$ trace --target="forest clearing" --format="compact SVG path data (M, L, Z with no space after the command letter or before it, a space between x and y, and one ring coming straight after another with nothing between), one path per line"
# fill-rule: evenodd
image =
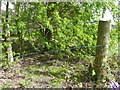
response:
M116 6L114 2L18 2L0 1L0 11L1 15L0 20L0 40L1 38L0 47L1 51L0 56L0 89L7 88L69 88L67 89L76 88L113 88L115 85L111 86L111 81L116 82L116 87L114 87L119 89L120 79L119 62L118 55L119 57L118 43L119 39L118 26L119 23L118 18L118 6ZM114 24L112 24L110 20L101 20L101 18L104 18L105 13L108 9L112 13ZM1 7L4 3L5 8L3 11ZM11 4L12 8L9 8Z

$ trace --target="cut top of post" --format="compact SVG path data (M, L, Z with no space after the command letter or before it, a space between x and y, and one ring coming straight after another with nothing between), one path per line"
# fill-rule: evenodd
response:
M111 20L101 20L98 22L111 22Z

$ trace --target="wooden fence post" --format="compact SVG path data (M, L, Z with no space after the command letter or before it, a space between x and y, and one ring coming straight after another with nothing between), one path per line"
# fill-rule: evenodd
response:
M107 69L106 68L108 67L107 62L108 49L109 47L108 48L109 43L110 31L110 21L99 21L98 29L97 44L98 47L96 49L96 57L94 63L94 68L96 75L94 77L95 82L96 81L105 79L106 73L107 73Z

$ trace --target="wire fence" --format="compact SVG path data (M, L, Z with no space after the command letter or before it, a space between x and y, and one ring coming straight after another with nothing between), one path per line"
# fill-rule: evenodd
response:
M42 27L44 28L53 29L60 28L64 26L74 25L87 24L94 24L92 23L97 24L100 22L97 20L93 21L83 22L79 22L73 23L75 22L66 24L51 26L52 27ZM38 29L21 29L9 30L11 31L15 31L20 30L18 31L23 30L29 30L27 31L34 30L39 30L41 28L36 28ZM112 27L112 26L111 25L111 27Z
M41 52L34 52L27 54L23 55L25 56L38 54L50 53L60 51L69 50L76 49L85 48L83 49L90 47L105 47L105 45L99 45L95 46L84 46L74 47L62 49L53 50ZM21 57L22 55L18 56L14 56L17 57Z
M95 47L106 47L103 45L98 45L94 46L82 46L69 48L62 49L54 50L47 51L41 52L32 52L28 54L24 54L24 56L32 55L39 54L47 53L59 51L69 50L82 48ZM49 27L44 27L47 28L51 29L60 28L64 26L66 26L73 25L71 26L75 25L78 25L83 23L86 24L91 24L96 23L94 24L99 23L99 22L97 19L96 21L86 22L82 22L72 23L60 25L53 26ZM37 29L15 29L18 30L36 30L34 31L41 29L39 28ZM103 36L106 37L120 37L120 36L114 36L108 35L110 36ZM23 56L21 55L17 56L14 56L14 58ZM1 40L5 41L4 40L3 37ZM16 31L14 30L9 30L12 31Z
M84 46L74 47L62 49L53 50L41 52L38 51L25 54L24 55L14 56L14 58L18 58L32 55L42 54L49 53L53 53L67 50L80 49L85 49L91 47L107 47L104 45L98 45L94 46ZM110 56L111 56L111 55L110 54Z
M100 22L97 20L93 21L83 22L78 22L74 23L76 22L65 24L52 26L51 24L51 27L43 27L46 28L51 29L60 28L64 26L74 25L87 24L93 24L94 23L95 24ZM11 31L22 30L39 30L37 29L17 29L13 30L9 30ZM2 26L3 25L0 26L1 28ZM8 25L8 27L9 27L9 26Z
M67 50L78 49L83 49L91 47L91 48L96 47L107 47L104 45L99 45L91 46L93 45L89 46L82 46L76 47L76 46L68 48L62 49L60 49L47 51L40 52L42 51L36 51L22 55L14 56L14 58L19 58L25 56L23 57L31 55L43 54L47 53L58 52ZM4 57L3 59L5 59Z
M36 51L25 54L21 55L13 56L14 58L18 58L27 56L40 54L51 53L59 52L67 50L71 50L78 49L84 49L88 48L92 47L90 48L99 47L107 47L109 46L101 45L97 45L93 46L84 46L74 47L76 46L73 47L62 49L53 50L45 51L40 52L42 51ZM4 59L6 58L1 58ZM118 50L118 49L117 48L117 50Z
M120 36L116 36L115 34L115 36L111 35L109 36L102 36L105 37L111 38L115 37L119 38ZM2 38L1 37L1 41L4 41L6 39ZM1 44L0 43L0 45L1 45Z
M98 45L92 46L93 45L89 46L82 46L76 47L76 46L68 48L62 49L53 50L47 51L42 51L44 52L39 51L35 51L30 53L24 54L24 56L35 55L40 54L50 53L54 52L58 52L67 50L78 49L83 49L91 47L91 48L96 47L107 47L104 45ZM18 58L23 56L23 55L18 55L20 56L14 56L14 58Z
M83 24L83 23L86 24L87 23L88 24L89 23L89 24L93 24L93 23L96 24L96 23L99 23L98 21L94 21L94 22L78 22L78 23L69 23L69 24L63 24L63 25L55 25L55 26L51 26L51 27L40 27L40 28L33 28L33 29L14 29L14 30L12 30L10 29L10 31L21 31L21 30L26 30L26 31L36 31L36 30L40 30L40 28L57 29L57 28L60 28L64 26L68 26L68 25L80 25L80 24ZM95 22L97 22L95 23ZM112 27L112 26L111 26ZM69 30L69 29L68 29Z

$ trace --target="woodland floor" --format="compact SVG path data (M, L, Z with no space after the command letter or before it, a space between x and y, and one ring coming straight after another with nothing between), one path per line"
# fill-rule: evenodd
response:
M16 63L10 67L7 67L1 70L0 73L0 88L66 88L70 87L75 88L87 88L92 87L93 83L89 81L90 78L86 75L84 74L87 74L88 67L88 63L85 62L85 61L78 59L74 59L74 60L69 58L63 59L62 59L56 55L44 54L40 54L38 55L32 55L23 59L19 59L19 61L16 61Z

